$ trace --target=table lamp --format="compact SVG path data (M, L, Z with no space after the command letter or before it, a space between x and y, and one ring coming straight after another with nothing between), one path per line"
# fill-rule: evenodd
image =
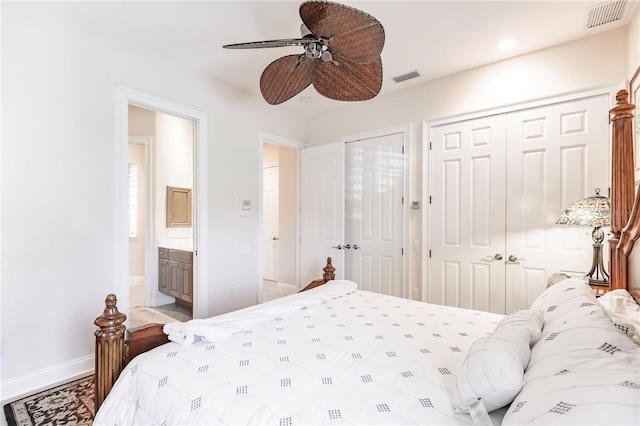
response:
M610 225L610 202L608 198L600 195L600 188L595 188L596 195L570 203L566 208L557 222L557 224L566 225L575 225L590 226L594 228L592 232L593 246L593 252L592 265L590 271L585 275L589 280L589 284L596 285L608 285L608 281L609 277L603 263L603 253L602 249L604 237L604 232L601 228Z

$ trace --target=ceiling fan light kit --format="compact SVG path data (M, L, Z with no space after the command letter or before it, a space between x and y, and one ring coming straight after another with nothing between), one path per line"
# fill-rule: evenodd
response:
M304 47L304 54L288 55L275 60L265 68L260 79L260 90L267 103L275 105L285 102L312 84L318 93L328 98L340 101L362 101L372 99L380 92L382 85L382 67L381 54L385 39L384 30L380 22L366 13L354 8L340 4L326 1L307 1L300 6L300 15L303 22L301 29L301 38L263 41L225 45L224 48L237 49L279 47L299 45Z

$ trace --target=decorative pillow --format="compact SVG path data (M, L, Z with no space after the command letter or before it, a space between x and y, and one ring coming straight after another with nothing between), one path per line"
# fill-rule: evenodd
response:
M633 340L636 344L640 344L640 307L626 290L622 289L617 289L606 293L597 299L613 323L620 332L626 335Z
M529 361L531 342L535 342L541 335L542 313L536 311L524 310L508 315L498 324L492 334L474 342L468 352L456 378L456 391L453 396L452 403L456 411L471 414L475 423L486 419L489 412L509 404L516 396L523 386L523 375Z
M550 287L532 304L532 308L543 310L544 320L542 336L531 349L531 356L524 375L524 386L510 406L502 421L503 425L563 424L588 425L619 424L637 424L640 411L640 348L617 330L590 288L583 281L565 280Z

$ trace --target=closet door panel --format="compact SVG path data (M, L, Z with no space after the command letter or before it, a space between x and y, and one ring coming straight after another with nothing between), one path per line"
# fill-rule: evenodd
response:
M504 182L505 160L505 115L498 115L431 127L431 184L432 212L430 229L431 239L431 254L429 288L429 301L433 303L503 313L505 308L504 281L504 260L499 257L504 254L505 216L505 191Z
M564 208L571 202L595 194L595 188L601 188L603 194L607 194L609 155L607 111L609 106L608 96L602 95L507 114L507 240L506 289L507 313L526 308L546 288L548 278L555 273L562 272L584 274L590 268L592 253L591 228L585 227L555 225ZM510 255L519 260L508 261Z

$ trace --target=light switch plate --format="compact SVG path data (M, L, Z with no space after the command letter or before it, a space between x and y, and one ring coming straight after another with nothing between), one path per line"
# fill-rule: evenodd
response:
M244 197L240 197L240 199L239 212L240 216L251 216L252 214L252 201L249 199Z

